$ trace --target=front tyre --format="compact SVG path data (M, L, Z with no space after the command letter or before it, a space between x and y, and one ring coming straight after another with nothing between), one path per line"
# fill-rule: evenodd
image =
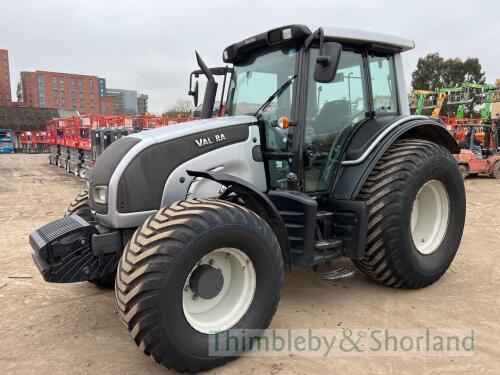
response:
M89 203L89 196L87 190L83 190L82 192L77 195L73 201L69 206L66 212L65 216L76 214L83 218L88 222L95 221L91 211Z
M231 351L231 356L225 356L212 351L215 339L224 350L229 329L231 337L238 337L243 329L252 329L259 334L269 325L278 305L283 277L283 265L281 251L274 234L265 221L252 212L236 204L214 199L189 199L160 210L139 227L126 247L119 264L116 282L116 296L119 313L131 336L142 351L167 367L172 367L181 372L198 372L221 365L241 355L241 351Z
M404 139L396 142L390 147L379 161L362 188L359 197L367 202L369 213L366 256L362 259L354 261L358 268L374 281L387 286L403 288L421 288L433 283L443 275L453 260L459 246L464 226L466 207L466 200L463 180L459 167L451 155L445 148L429 141L417 139Z

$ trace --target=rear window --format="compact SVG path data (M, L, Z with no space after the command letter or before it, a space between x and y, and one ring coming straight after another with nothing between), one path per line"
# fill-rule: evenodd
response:
M369 64L372 90L373 107L377 115L389 114L392 115L398 113L397 102L396 83L394 61L393 56L369 56L368 60Z

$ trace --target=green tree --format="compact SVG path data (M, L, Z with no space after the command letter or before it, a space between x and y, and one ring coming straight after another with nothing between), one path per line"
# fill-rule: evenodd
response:
M437 53L433 53L419 59L417 63L417 68L412 74L412 86L414 89L429 90L434 90L439 87L453 87L460 86L464 83L477 83L481 84L485 83L485 76L478 58L467 58L464 62L459 58L450 58L445 60Z
M169 117L189 117L193 109L192 100L186 99L177 99L176 104L170 107L162 113L162 116Z

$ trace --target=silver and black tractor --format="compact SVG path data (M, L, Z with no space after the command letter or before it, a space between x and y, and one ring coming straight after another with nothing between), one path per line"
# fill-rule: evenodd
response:
M375 282L389 287L415 289L434 283L447 271L459 247L465 220L465 195L463 179L452 155L460 152L458 145L439 120L409 114L401 53L415 47L411 40L382 34L337 28L319 28L314 31L303 25L287 25L251 37L226 48L222 55L227 67L209 69L198 55L199 75L207 77L201 119L129 135L111 144L99 157L88 178L88 187L70 206L67 215L42 227L30 234L34 260L46 281L63 283L89 281L99 285L114 285L119 314L138 347L156 361L180 371L195 372L219 366L251 349L240 347L221 354L211 349L215 337L222 348L230 331L239 336L250 330L259 337L269 325L279 303L284 271L299 266L318 268L341 257L350 258L360 271ZM212 117L218 85L213 75L221 73L227 79L226 96L220 104L222 116ZM189 90L197 102L198 81Z

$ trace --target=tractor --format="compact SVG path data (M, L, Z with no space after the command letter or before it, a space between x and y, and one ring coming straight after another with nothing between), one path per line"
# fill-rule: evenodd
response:
M34 261L46 282L64 283L88 281L102 286L114 284L118 313L138 348L159 363L182 372L198 372L219 366L245 353L250 348L236 347L221 354L211 349L216 336L221 347L249 331L258 338L270 324L280 300L284 272L297 267L318 267L347 256L372 281L392 288L419 289L436 282L448 269L460 244L466 212L464 182L453 156L461 151L442 123L424 116L409 116L401 53L415 47L412 40L378 33L338 28L311 28L297 23L270 30L231 45L223 51L223 61L230 66L224 116L212 118L217 86L213 73L196 53L198 65L207 80L200 120L154 129L124 137L111 144L99 157L88 177L87 190L81 193L70 206L66 215L32 232L29 237ZM198 88L189 90L197 101Z
M461 132L466 134L464 139L458 143L461 150L460 154L455 156L461 172L464 178L468 176L476 176L479 174L486 174L496 179L500 179L500 151L498 143L498 125L493 124L478 124L460 125L463 129L457 129L457 132Z

